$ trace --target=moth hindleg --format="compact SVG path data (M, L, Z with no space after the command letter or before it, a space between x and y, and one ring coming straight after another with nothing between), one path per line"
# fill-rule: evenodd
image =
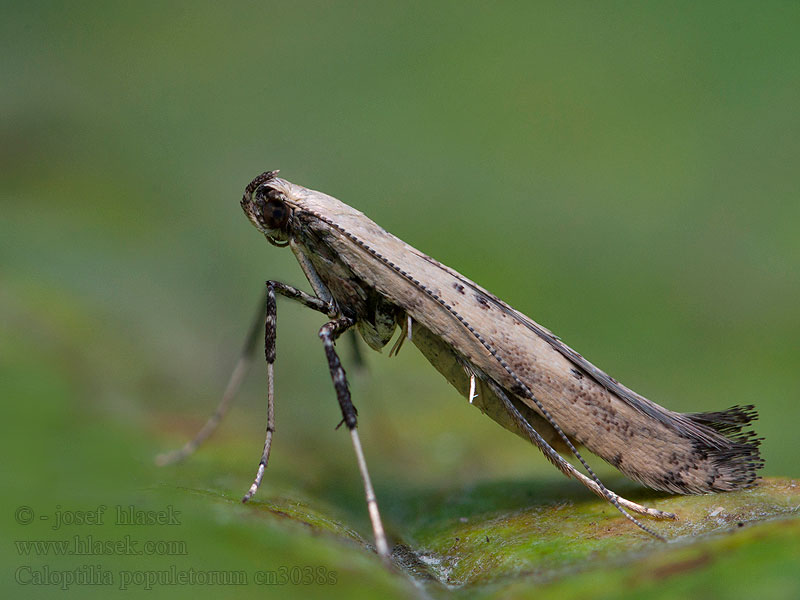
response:
M345 372L334 346L334 342L342 333L355 325L355 320L349 317L344 316L324 324L319 332L319 336L322 340L332 379L342 413L344 423L349 429L364 487L367 505L375 540L377 552L382 558L387 559L390 555L388 544L378 508L377 501L368 471L357 429L357 416L351 398Z
M264 472L268 463L272 439L275 430L274 423L274 364L276 357L276 327L277 315L276 292L286 297L297 301L305 306L324 314L333 310L332 306L328 303L299 289L281 282L271 280L266 282L265 347L265 356L267 368L268 389L267 398L267 420L265 441L261 457L254 480L247 492L242 499L243 503L251 499L261 485Z
M512 402L501 387L491 379L487 379L487 382L495 394L502 402L506 411L519 426L521 430L525 432L532 443L540 449L547 459L563 473L569 477L575 478L594 493L602 498L615 501L620 505L634 512L660 519L675 519L677 515L655 509L646 507L626 499L599 485L592 479L584 475L562 457L530 424ZM644 527L638 522L639 527Z

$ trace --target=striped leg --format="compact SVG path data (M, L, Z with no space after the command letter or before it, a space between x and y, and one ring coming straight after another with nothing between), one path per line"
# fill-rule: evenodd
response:
M676 515L644 506L628 500L616 494L610 490L602 490L595 481L585 476L562 457L552 448L530 424L514 405L499 385L491 379L486 379L491 389L501 401L506 411L520 428L524 431L532 443L540 449L548 460L566 475L576 479L598 496L607 500L608 494L622 506L634 512L660 519L677 519Z
M275 281L266 282L267 289L265 326L265 355L267 367L268 390L267 399L267 421L265 442L255 478L249 489L242 499L243 504L251 499L260 486L268 463L274 431L274 364L276 356L276 325L277 317L276 292L286 297L297 301L308 307L328 315L334 308L320 299L291 286Z
M267 369L268 390L267 395L267 420L265 441L262 454L254 481L242 499L243 503L248 501L257 491L262 481L264 472L268 463L273 435L275 430L274 423L274 364L276 356L276 330L277 308L275 294L275 287L268 282L267 289L265 328L265 354Z
M341 317L325 324L319 331L319 336L322 340L330 371L337 397L342 413L343 421L349 429L364 487L368 510L374 534L377 552L383 559L387 560L390 554L388 544L380 516L376 498L367 467L357 430L357 417L355 409L352 403L345 373L335 349L334 344L339 335L353 326L356 322L348 317Z

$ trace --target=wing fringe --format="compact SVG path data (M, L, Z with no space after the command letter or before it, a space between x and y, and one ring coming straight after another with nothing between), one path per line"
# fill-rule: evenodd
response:
M757 470L763 467L764 462L760 455L759 447L763 439L756 436L755 432L744 429L759 417L754 405L733 406L725 411L690 413L685 415L691 422L704 428L708 428L718 433L717 440L709 440L706 435L701 440L696 440L696 450L706 454L716 468L717 474L710 483L711 490L727 491L751 487L758 479Z

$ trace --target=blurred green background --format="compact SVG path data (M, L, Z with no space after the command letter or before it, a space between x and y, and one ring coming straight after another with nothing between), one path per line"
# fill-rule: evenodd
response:
M184 443L215 406L236 358L266 278L308 287L290 252L274 249L249 225L238 205L244 186L262 170L279 168L288 180L337 196L406 241L471 278L561 336L567 343L635 390L677 411L705 411L752 403L758 405L766 475L800 476L795 430L800 417L800 169L800 7L795 3L578 3L209 3L5 2L0 10L3 85L0 91L0 389L2 408L4 540L51 538L44 520L22 527L13 517L16 506L31 506L36 515L117 505L159 510L171 504L184 512L178 534L158 527L132 531L106 526L96 536L116 539L125 534L189 540L189 557L26 557L4 541L5 584L16 597L60 593L57 587L14 584L18 565L99 565L112 571L194 565L207 569L274 569L287 565L335 565L339 586L264 587L262 594L368 597L377 590L402 596L410 590L355 547L349 550L300 526L269 522L269 535L252 527L252 512L236 503L251 482L263 443L265 379L259 364L219 434L186 465L162 469L152 466L152 455ZM392 360L368 351L366 372L354 369L345 340L339 344L349 372L367 458L390 532L400 541L431 502L481 485L558 486L556 496L575 492L534 449L467 406L410 345ZM333 429L340 417L316 332L323 318L285 302L279 306L277 425L272 461L258 499L267 502L305 502L371 538L348 435ZM213 587L163 587L141 594L214 595ZM106 596L107 588L83 586L66 594ZM614 470L597 465L611 487L625 485Z

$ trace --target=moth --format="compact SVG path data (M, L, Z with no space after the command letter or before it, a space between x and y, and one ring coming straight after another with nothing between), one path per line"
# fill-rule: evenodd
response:
M687 495L736 490L752 486L763 463L758 450L761 440L745 427L758 417L753 405L733 407L721 412L681 413L668 410L624 386L561 341L557 336L465 277L390 234L359 211L331 196L293 184L268 171L248 183L240 204L246 215L271 245L292 250L312 289L311 294L277 281L266 281L265 302L250 330L244 351L216 411L195 438L178 451L159 457L162 464L185 458L212 432L228 408L250 361L263 323L268 381L267 438L254 482L242 501L250 499L261 483L269 457L274 428L274 365L276 354L276 296L281 294L327 316L329 320L319 331L342 416L352 440L362 478L377 551L384 558L390 553L358 434L357 417L334 341L344 332L354 328L369 347L379 351L390 342L398 328L402 331L390 354L397 352L406 339L418 348L428 360L468 401L503 427L531 442L560 470L612 504L632 522L655 537L662 537L627 511L667 520L675 515L637 504L608 491L579 452L581 446L606 461L630 478L656 490ZM586 471L585 475L561 456L574 455Z

